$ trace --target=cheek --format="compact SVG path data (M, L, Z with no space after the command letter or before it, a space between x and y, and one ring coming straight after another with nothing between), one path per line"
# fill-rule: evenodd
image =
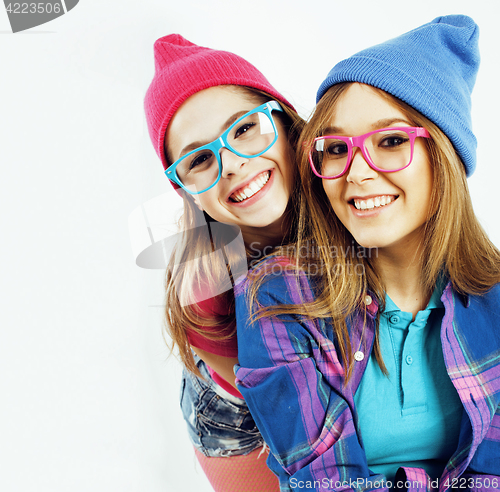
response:
M416 166L415 168L416 173L410 184L408 184L409 189L413 188L417 204L420 204L421 208L421 213L427 216L432 215L434 211L431 208L432 195L434 186L433 171L430 163L426 158L418 170Z
M335 212L339 205L340 198L341 192L341 187L337 180L327 180L323 179L323 188L328 199L331 205Z
M425 215L428 220L432 215L434 215L437 210L437 207L438 201L433 204L432 196L433 188L431 183L429 183L429 185L423 193L422 200L426 205L425 210Z
M214 193L214 189L217 189L217 186L212 189L202 194L193 196L196 204L200 210L207 212L210 216L217 202L217 197Z

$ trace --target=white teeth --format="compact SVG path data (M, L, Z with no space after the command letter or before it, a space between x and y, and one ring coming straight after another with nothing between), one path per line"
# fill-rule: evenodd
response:
M253 192L255 193L261 189L262 185L256 181L256 182L251 183L250 187Z
M240 202L248 198L249 198L262 189L269 179L270 175L269 171L261 174L244 188L243 190L240 190L232 195L231 196L232 199L237 202Z
M384 196L379 196L372 198L366 200L354 199L354 205L356 209L361 210L371 210L375 208L379 208L389 204L395 200L395 196L382 195Z

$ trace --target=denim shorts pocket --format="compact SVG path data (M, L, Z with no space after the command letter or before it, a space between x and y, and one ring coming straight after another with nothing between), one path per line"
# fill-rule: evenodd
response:
M246 454L263 445L263 440L244 401L227 393L223 390L210 379L201 379L186 372L183 376L181 406L187 424L190 437L195 447L207 456L228 456Z
M211 391L210 395L207 394L204 402L198 408L198 416L205 422L222 429L234 429L240 432L251 434L257 434L258 430L246 404L239 405Z

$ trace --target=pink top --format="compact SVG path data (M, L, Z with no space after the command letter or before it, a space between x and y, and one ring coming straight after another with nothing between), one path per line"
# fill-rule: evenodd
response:
M229 338L221 340L215 340L209 339L198 333L188 330L187 337L189 342L193 347L201 349L210 353L224 357L236 358L238 355L236 331L235 330L235 321L224 326L210 327L201 327L207 332L217 333L222 335L234 332ZM206 316L223 315L227 314L228 307L224 297L217 296L212 298L200 301L196 304L199 316ZM213 380L221 387L232 395L243 399L241 393L223 378L208 365L207 367Z

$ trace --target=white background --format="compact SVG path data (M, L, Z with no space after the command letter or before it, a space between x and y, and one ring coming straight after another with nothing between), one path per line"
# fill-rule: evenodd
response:
M480 46L483 60L473 99L474 128L479 139L478 170L469 181L477 214L496 244L500 246L500 231L495 204L499 194L498 116L500 109L499 29L495 1L422 0L418 2L266 0L242 1L160 0L82 0L72 11L56 20L23 33L12 34L6 13L0 4L0 79L1 239L0 444L1 458L0 491L170 492L211 490L195 461L178 407L179 362L169 356L161 335L161 322L162 272L142 270L135 265L128 235L128 215L140 204L171 189L147 135L141 102L153 74L153 41L159 37L176 31L197 44L236 52L256 65L305 117L313 108L316 89L335 62L361 49L407 31L443 14L462 13L471 15L481 27Z

